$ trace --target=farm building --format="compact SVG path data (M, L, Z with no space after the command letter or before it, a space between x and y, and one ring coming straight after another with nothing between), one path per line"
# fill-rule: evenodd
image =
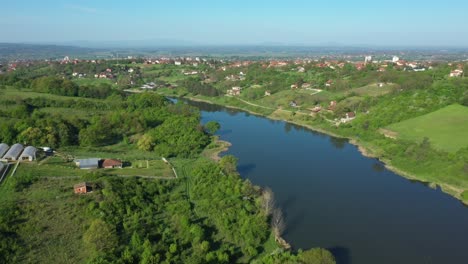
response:
M81 159L75 160L75 164L81 169L95 169L99 168L99 164L101 160L102 159L96 158L90 158L88 159Z
M20 160L25 161L23 160L27 160L32 161L36 159L36 154L37 150L36 148L32 146L27 146L29 147L26 147L20 157Z
M74 193L77 194L85 194L91 191L92 190L90 186L85 182L81 183L79 183L74 185Z
M9 147L7 144L3 143L1 143L0 146L0 158L3 157L4 154L8 151Z
M122 168L122 161L115 159L105 159L102 164L102 167L105 168Z
M12 145L11 147L3 157L2 159L6 161L16 161L20 155L24 148L23 145L17 143L17 144Z

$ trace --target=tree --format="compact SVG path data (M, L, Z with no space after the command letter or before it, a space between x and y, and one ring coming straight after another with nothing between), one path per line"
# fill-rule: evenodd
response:
M118 244L118 239L115 227L107 223L100 219L97 219L92 222L90 226L83 236L84 243L92 250L96 253L101 252L108 253L114 251Z
M154 140L152 136L147 134L145 134L139 139L137 143L137 147L141 150L150 151L152 151L154 147Z
M229 174L237 172L237 163L238 159L234 156L232 155L227 155L225 156L220 159L219 164L224 171L225 173Z
M262 193L262 205L266 215L271 215L275 206L275 200L273 191L269 187L265 187Z
M277 208L273 211L272 216L272 218L271 222L273 231L276 237L279 238L283 233L286 227L284 217L282 212L281 209Z
M307 250L301 253L300 254L300 259L303 263L308 264L334 264L336 263L334 257L328 250L320 248L316 248L308 250Z
M220 128L221 127L219 123L215 121L210 121L206 123L204 127L207 132L211 134L215 134Z

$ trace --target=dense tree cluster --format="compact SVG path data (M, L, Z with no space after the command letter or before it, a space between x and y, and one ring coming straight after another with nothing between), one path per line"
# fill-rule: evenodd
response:
M0 117L6 118L0 125L0 141L11 144L18 142L29 145L58 147L78 145L85 146L102 146L117 143L124 138L135 137L141 137L137 141L137 147L144 150L153 151L160 155L168 157L177 156L189 157L197 154L211 141L208 134L200 124L200 115L197 109L181 103L173 105L162 96L153 93L134 94L126 98L117 97L104 101L95 102L83 99L71 100L58 100L40 97L14 101L10 100L0 100L7 108L0 110ZM60 107L80 109L84 108L100 110L106 110L89 118L73 116L69 117L60 113L51 113L40 110L45 107Z
M83 85L79 85L67 79L56 78L56 77L45 76L35 79L31 83L30 88L34 91L38 92L47 93L66 96L85 97L92 98L106 98L112 94L117 92L108 84L102 83L98 85L89 86Z
M195 95L199 95L198 94L206 96L216 96L220 95L220 93L218 89L209 84L203 83L198 79L196 78L189 78L179 82L180 86L185 88L191 93Z

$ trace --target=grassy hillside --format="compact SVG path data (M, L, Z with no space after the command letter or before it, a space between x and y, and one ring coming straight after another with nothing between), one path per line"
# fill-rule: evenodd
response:
M73 194L72 188L80 179L72 178L52 179L42 178L20 192L9 193L8 197L15 200L20 206L21 217L19 219L21 223L18 229L18 234L21 239L21 246L25 248L16 263L82 263L91 256L91 252L84 247L82 236L93 217L87 211L88 202L94 200L94 195L89 195L86 197L80 197ZM19 174L15 177L24 177Z
M422 141L426 136L433 146L438 149L450 152L455 152L461 148L468 146L468 139L467 135L468 127L468 107L455 104L446 107L434 112L425 115L410 119L388 126L388 129L397 133L398 138L416 141Z
M370 84L365 86L351 89L349 93L353 93L353 92L359 95L364 96L368 95L369 96L379 96L384 95L389 93L396 87L398 87L394 84L385 84L381 87L377 86L379 85L375 83L374 84Z

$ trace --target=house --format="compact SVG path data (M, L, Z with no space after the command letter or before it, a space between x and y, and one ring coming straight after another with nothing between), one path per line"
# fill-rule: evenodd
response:
M372 62L372 56L365 56L364 64L365 62L366 64Z
M292 89L296 89L299 87L295 84L293 84L289 87Z
M301 88L306 89L307 89L311 88L311 84L309 83L303 83L301 87Z
M180 66L182 64L181 61L174 61L174 64L178 66Z
M82 182L74 185L74 193L77 194L85 194L92 191L92 190L91 186L87 183L86 182Z
M241 89L243 88L239 87L232 87L231 89L227 90L227 95L235 96L240 95Z
M449 76L452 77L461 77L463 74L463 70L457 69L452 71L451 71Z
M1 143L0 146L0 158L2 158L7 152L9 148L9 146L7 144L3 143Z
M356 69L360 71L361 70L365 68L365 63L359 62L355 64Z
M326 87L330 87L333 83L333 81L332 80L328 80L325 84Z
M81 159L75 160L75 165L81 169L95 169L99 168L99 164L101 161L101 159L97 158L90 158L86 159Z
M16 161L20 155L24 148L23 145L19 144L14 144L7 152L3 157L2 160L7 161Z
M340 122L342 123L346 123L354 119L355 119L355 113L353 112L349 112L347 113L346 113L344 118L341 118Z
M265 91L265 96L271 96L271 91L267 91L269 90Z
M123 165L122 161L115 159L105 159L102 163L102 167L105 168L122 168L123 166Z
M328 110L333 111L335 110L337 103L336 101L331 101L329 105Z
M312 112L317 113L321 111L322 109L322 108L319 104L317 107L316 105L313 109L312 107Z
M305 72L305 68L303 67L298 67L298 70L296 70L300 73L304 73Z
M132 68L128 69L129 74L130 73L133 73L135 71L133 70L135 69Z
M297 107L297 102L295 101L291 101L289 105L292 107Z
M32 161L36 159L36 154L37 150L36 148L32 146L27 146L29 147L26 147L20 157L20 160L25 161L25 160Z

